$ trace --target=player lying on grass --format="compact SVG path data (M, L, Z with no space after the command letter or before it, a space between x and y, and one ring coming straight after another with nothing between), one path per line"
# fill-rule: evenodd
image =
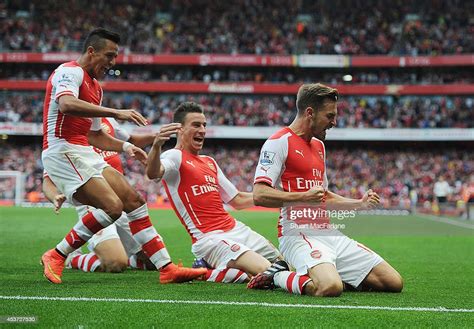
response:
M267 140L262 148L260 158L256 171L254 185L254 198L256 205L281 208L278 232L280 249L286 261L294 268L299 275L309 275L313 281L305 287L305 293L317 296L339 296L342 292L345 283L356 289L377 291L400 292L403 286L402 278L397 271L372 250L349 238L339 231L331 227L326 210L343 211L372 208L379 204L379 196L370 189L360 200L345 198L327 190L328 185L325 166L326 153L324 145L327 130L336 125L338 91L321 84L310 84L301 86L297 95L297 117L289 127L282 128ZM281 276L276 267L256 276L249 282L248 288L267 289L279 284Z
M192 239L192 251L196 258L204 260L210 267L205 280L221 282L242 282L250 276L266 270L280 256L279 251L265 238L231 216L224 208L224 202L238 210L254 206L252 194L238 191L232 183L228 180L212 157L199 154L203 146L206 133L206 118L200 105L192 102L186 102L179 105L174 114L174 123L163 126L156 137L148 157L147 174L150 179L162 179L167 194L175 212ZM297 290L309 277L300 277L293 272L287 272L288 282L285 282L284 288L289 286ZM161 153L161 147L173 134L177 134L177 143L174 149Z
M134 240L128 222L127 215L123 212L121 217L111 225L96 233L88 242L88 248L91 252L83 255L80 249L79 249L69 255L66 261L66 268L80 269L86 272L91 272L98 271L115 273L124 271L127 267L141 269L157 270L143 252L140 245ZM110 135L123 141L129 142L141 148L151 145L155 136L154 134L129 134L112 118L102 118L102 129ZM65 196L59 192L54 184L46 174L43 179L43 191L45 195L55 206L56 213L65 200ZM119 172L123 174L123 169L121 159L119 153L111 151L104 151L94 148L97 153L102 156L107 163ZM76 208L80 221L87 213L92 211L93 207L81 205Z
M118 52L119 35L104 29L96 29L89 34L84 43L83 51L78 60L62 64L51 75L47 83L43 115L44 130L42 159L45 170L50 178L71 204L92 206L94 208L79 221L56 247L43 254L40 261L44 268L43 274L52 283L61 283L65 260L68 255L83 245L96 233L115 222L126 212L132 234L150 260L160 272L160 282L164 283L188 281L202 275L203 271L179 267L173 264L161 237L152 225L145 200L131 186L121 174L110 166L99 154L94 151L91 145L107 151L125 152L145 163L147 155L143 150L128 142L124 142L109 135L102 130L100 117L108 117L128 121L140 125L147 125L146 119L136 110L118 110L101 106L103 92L97 80L101 78L115 63Z

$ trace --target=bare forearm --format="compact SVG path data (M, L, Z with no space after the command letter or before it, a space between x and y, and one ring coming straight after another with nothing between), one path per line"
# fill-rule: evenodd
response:
M129 142L143 149L144 148L152 144L154 140L155 136L154 134L140 134L136 135L134 134L130 136Z
M113 137L106 133L101 130L97 131L90 131L88 135L88 139L90 144L102 150L106 151L110 151L123 152L123 146L124 142Z
M43 188L43 193L48 200L53 203L54 203L54 198L60 193L55 185L51 180L49 177L44 177L43 181L42 190Z
M249 208L254 206L253 194L252 193L244 192L239 192L229 203L232 207L238 210L243 209Z
M362 207L363 203L362 204L362 200L358 199L347 198L339 195L335 193L328 191L326 193L326 203L327 209L348 210L356 210Z
M149 154L148 155L148 160L146 168L146 174L149 179L157 179L162 177L163 173L160 157L161 151L161 146L156 144L154 144L151 149Z
M62 113L73 116L84 117L111 117L116 118L117 116L118 110L97 105L87 102L72 96L63 96L59 98L59 108Z
M298 192L288 192L277 190L265 184L255 184L254 187L253 197L255 205L273 208L283 207L285 203L304 202L304 193Z

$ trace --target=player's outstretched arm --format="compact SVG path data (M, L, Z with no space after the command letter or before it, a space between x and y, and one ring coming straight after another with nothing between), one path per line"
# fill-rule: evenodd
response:
M48 176L43 177L43 182L42 186L43 192L46 197L54 206L54 210L57 215L62 205L65 201L66 199L65 195L60 192L57 188L56 186Z
M152 147L148 155L148 160L146 168L146 174L149 179L159 179L163 177L165 171L164 167L161 163L160 157L161 153L161 149L164 143L171 138L172 135L177 133L181 127L181 123L170 123L162 126L159 132L155 135Z
M92 117L112 117L119 120L132 122L139 126L143 126L148 124L147 120L137 111L132 109L126 110L119 110L96 105L82 100L70 95L64 95L59 98L59 109L61 113L73 116L94 118Z
M380 197L373 190L369 189L364 195L361 199L357 199L347 198L330 191L326 191L326 203L328 209L347 210L357 210L372 209L376 207L380 202Z
M234 209L239 210L249 208L254 206L253 193L243 192L239 191L239 192L229 203Z
M127 141L142 149L148 146L153 144L156 134L131 134L129 140Z
M278 190L264 183L258 183L254 185L253 197L255 205L260 206L272 208L278 208L283 206L287 203L299 203L297 202L305 203L303 202L312 203L318 203L322 202L324 196L325 190L321 187L315 187L305 192L287 192Z

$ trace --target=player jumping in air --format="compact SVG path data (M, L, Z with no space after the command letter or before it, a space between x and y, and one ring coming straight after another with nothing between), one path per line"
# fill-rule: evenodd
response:
M83 51L78 60L62 64L51 75L47 82L43 118L44 131L42 159L45 170L58 189L64 193L69 202L75 205L89 205L95 208L81 219L55 248L48 251L41 258L45 277L53 283L60 283L66 256L84 244L96 233L121 218L123 210L127 215L130 228L135 240L141 245L143 251L160 272L160 283L189 281L203 274L203 270L183 268L173 264L161 237L152 226L145 201L129 184L121 174L107 164L99 154L94 151L91 145L107 151L125 152L143 162L146 160L146 153L132 144L113 138L101 129L101 117L109 117L132 122L138 125L147 125L146 119L135 110L118 110L101 106L102 98L102 89L97 81L115 64L120 38L118 34L99 28L91 32L85 40Z

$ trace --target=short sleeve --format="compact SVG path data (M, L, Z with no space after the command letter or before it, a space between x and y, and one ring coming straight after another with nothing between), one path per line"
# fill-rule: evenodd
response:
M176 149L172 149L162 153L160 157L161 165L165 168L164 174L162 178L167 181L175 179L178 175L182 157L182 152Z
M239 192L237 189L229 180L224 174L221 169L215 161L213 160L216 166L217 170L217 175L220 195L223 202L226 203L230 202Z
M128 141L130 139L130 135L126 130L122 128L118 122L113 118L107 118L108 122L109 121L113 128L115 133L115 137L120 140L124 141Z
M101 118L95 117L96 118L91 118L92 120L92 124L90 130L93 131L98 131L102 129L101 120Z
M70 95L78 98L79 94L79 90L83 80L84 73L82 68L76 66L72 67L66 66L61 66L56 69L55 73L51 82L52 83L54 92L53 98L57 103L61 96Z
M275 187L281 176L287 156L288 143L286 138L281 138L277 139L270 139L266 141L261 149L259 161L257 165L254 182L254 184L261 183L265 183L273 187Z

